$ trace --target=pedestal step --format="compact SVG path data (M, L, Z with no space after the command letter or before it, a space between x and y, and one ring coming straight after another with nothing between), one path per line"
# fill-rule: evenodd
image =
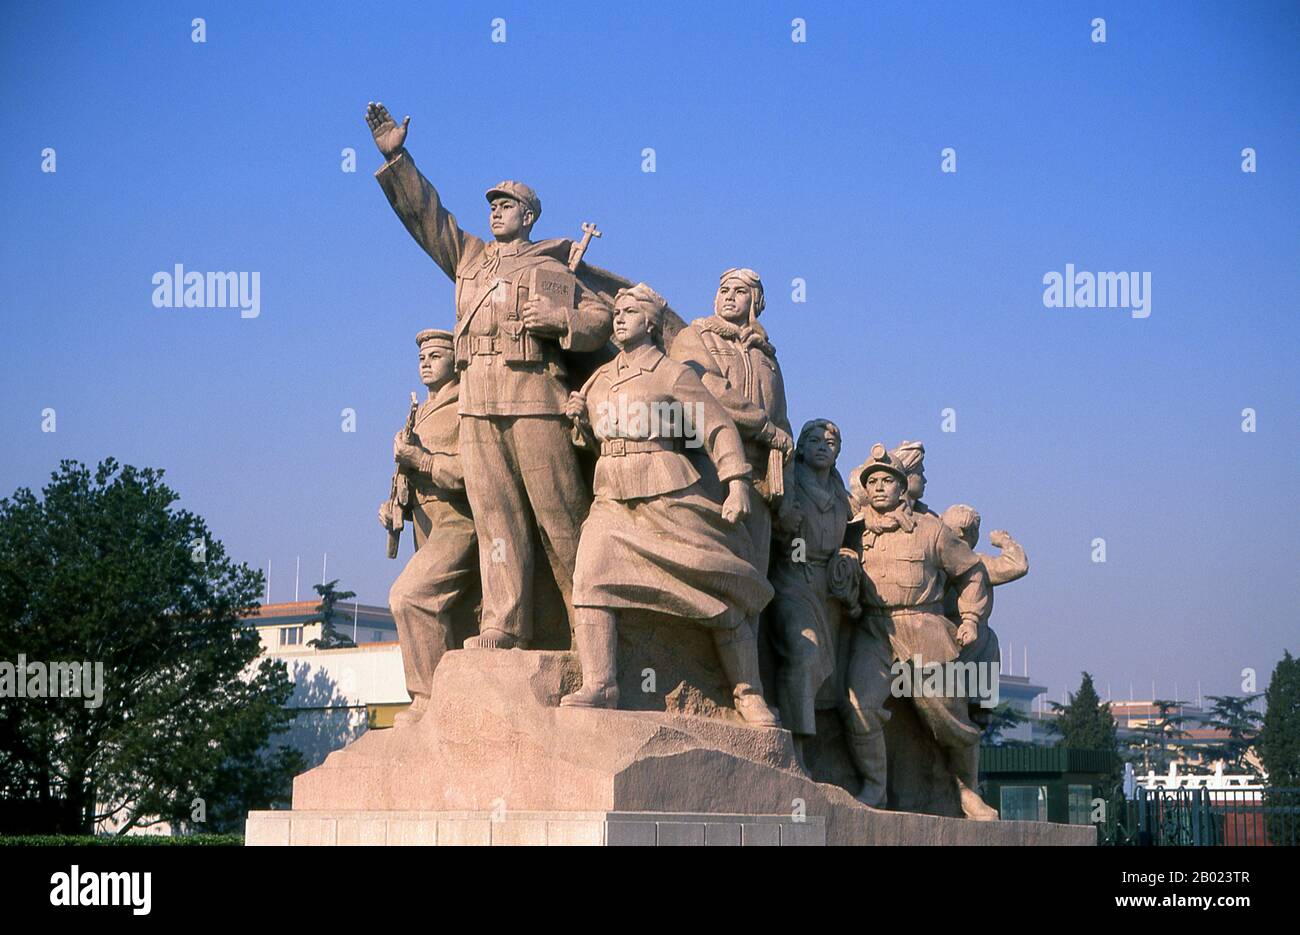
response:
M825 819L817 816L798 820L788 815L755 815L645 812L508 812L503 815L480 811L413 811L285 810L249 812L245 838L247 846L398 846L517 845L534 846L823 846L827 843Z

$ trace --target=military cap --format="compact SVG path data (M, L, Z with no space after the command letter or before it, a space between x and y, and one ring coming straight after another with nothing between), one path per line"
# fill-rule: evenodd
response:
M752 309L754 317L758 317L765 308L765 301L763 285L757 272L749 268L729 268L722 273L719 279L719 288L730 279L736 279L750 287L752 294Z
M486 198L490 204L494 198L502 196L509 197L530 209L535 222L540 216L541 210L540 199L532 188L524 183L512 180L504 180L486 192Z
M876 443L872 448L869 457L860 470L859 475L859 480L865 490L868 475L877 471L884 471L896 477L905 488L908 481L906 471L894 456L890 454L882 443Z
M452 345L454 335L449 331L438 329L424 329L416 335L417 346L422 347L425 343L434 342L446 345L449 349Z
M899 446L892 451L891 455L907 474L915 474L922 468L925 452L923 443L918 441L902 441Z

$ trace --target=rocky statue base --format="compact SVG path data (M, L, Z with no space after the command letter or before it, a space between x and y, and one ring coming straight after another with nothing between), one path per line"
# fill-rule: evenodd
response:
M780 844L906 844L1093 845L1095 829L1036 822L974 822L958 818L872 809L859 804L843 787L813 780L797 764L790 732L749 727L733 718L659 711L559 708L558 699L581 683L577 657L565 651L459 651L448 652L436 671L430 708L416 725L369 732L295 780L292 811L251 812L246 837L248 844Z

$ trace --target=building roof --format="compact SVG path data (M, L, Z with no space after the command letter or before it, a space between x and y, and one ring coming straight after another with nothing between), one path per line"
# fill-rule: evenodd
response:
M240 619L257 627L294 625L308 622L315 617L319 601L305 601L270 603L262 605L251 614ZM363 605L346 602L336 606L340 619L351 622L355 611L358 625L383 629L395 629L395 623L389 608L375 605Z

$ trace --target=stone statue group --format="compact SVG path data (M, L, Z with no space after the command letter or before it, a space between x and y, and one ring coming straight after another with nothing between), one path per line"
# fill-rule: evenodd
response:
M544 561L565 603L582 671L582 687L560 699L562 707L618 707L616 652L620 613L650 610L709 631L740 717L757 728L788 727L800 745L815 734L817 710L839 711L864 804L882 808L886 799L885 723L898 666L998 662L998 641L988 625L993 586L1026 574L1025 554L1005 532L992 533L1001 555L978 555L979 514L963 505L937 516L924 502L923 445L874 446L846 489L836 465L843 441L836 424L812 419L793 438L780 364L760 318L764 308L763 282L751 268L729 268L720 277L712 314L683 325L659 293L583 262L594 226L581 241L530 239L542 205L530 186L507 180L488 190L490 240L464 232L404 147L410 118L397 125L383 105L371 103L365 116L385 162L375 177L407 231L455 284L455 328L418 333L420 377L429 394L393 444L401 481L378 513L389 532L411 519L417 549L390 590L412 705L398 717L399 728L419 720L428 707L434 670L454 642L449 612L477 577L482 593L478 633L463 643L470 650L528 649L534 633L534 575ZM968 696L919 692L909 699L940 747L968 818L997 818L975 793L982 711ZM767 703L760 675L760 640L775 653L775 709ZM578 452L595 455L594 477L588 481Z

